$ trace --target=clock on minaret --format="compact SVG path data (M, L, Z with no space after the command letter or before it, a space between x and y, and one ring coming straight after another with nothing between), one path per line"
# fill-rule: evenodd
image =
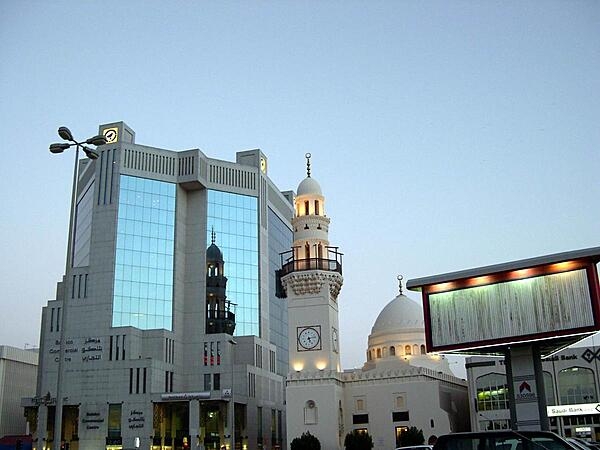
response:
M297 327L297 346L298 351L306 351L321 350L321 327L318 325L312 325L314 326L302 327Z

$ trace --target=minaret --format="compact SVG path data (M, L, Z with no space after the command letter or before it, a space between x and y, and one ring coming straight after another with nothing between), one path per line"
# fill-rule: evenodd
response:
M223 333L233 335L235 327L235 314L230 311L231 302L227 300L226 291L227 278L224 274L224 259L221 251L215 243L216 236L212 230L211 239L211 243L206 252L206 334Z
M339 327L337 299L343 282L342 273L342 256L337 247L330 246L328 236L330 220L325 214L325 200L318 182L310 176L310 156L307 152L307 176L298 187L295 202L295 216L292 220L294 241L292 250L282 255L282 268L279 272L288 303L289 371L286 392L286 406L288 442L308 430L320 440L322 448L334 449L341 448L341 435L343 430L342 409L342 391L340 385Z

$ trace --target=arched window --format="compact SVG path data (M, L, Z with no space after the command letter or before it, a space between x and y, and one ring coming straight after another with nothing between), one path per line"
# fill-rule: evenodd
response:
M309 215L309 201L305 201L304 203L305 215Z
M421 344L420 349L421 354L424 355L426 354L426 346L423 344Z
M319 200L315 200L314 205L315 203L315 215L319 215L320 214L319 207Z
M396 347L392 346L390 348L390 356L394 356L396 355L395 348Z
M310 258L310 246L308 242L306 242L305 245L305 258L308 259Z
M508 388L506 376L505 374L497 373L489 373L476 379L477 399L477 411L508 409Z
M411 346L409 345L405 345L405 355L410 355L412 354L411 350Z
M371 354L371 350L368 350L367 355L367 361L370 361L372 359Z
M377 354L377 358L381 358L381 349L379 348L376 350Z
M593 371L589 369L581 367L571 367L560 371L558 375L558 382L560 399L560 403L564 405L569 404L589 403L596 402L597 397Z
M319 243L317 249L317 257L320 259L324 258L323 257L323 247L321 243Z
M419 346L415 344L413 346L413 353L414 355L418 355L419 353Z

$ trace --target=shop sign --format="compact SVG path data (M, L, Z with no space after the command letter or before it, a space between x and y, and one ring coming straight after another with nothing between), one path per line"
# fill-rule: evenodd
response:
M579 404L565 405L547 406L547 414L549 417L562 416L583 415L600 414L600 403L590 403L586 404Z

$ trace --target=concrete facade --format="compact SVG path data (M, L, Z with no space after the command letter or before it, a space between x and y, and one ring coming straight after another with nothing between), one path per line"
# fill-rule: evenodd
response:
M56 297L43 309L37 394L28 403L37 410L36 449L56 447L59 440L71 449L106 448L136 448L167 449L231 447L230 396L235 402L235 439L237 449L271 448L285 445L284 385L283 376L288 372L286 307L275 296L275 255L292 245L289 220L292 216L291 193L281 193L267 176L267 157L259 150L237 152L235 162L212 159L199 150L173 151L135 144L135 132L122 122L101 125L98 131L109 139L97 161L81 160L79 168L76 219L73 241L73 263L57 286ZM226 333L207 334L206 253L212 231L224 256L228 299L237 316L234 337ZM56 408L63 411L61 438L54 430Z

